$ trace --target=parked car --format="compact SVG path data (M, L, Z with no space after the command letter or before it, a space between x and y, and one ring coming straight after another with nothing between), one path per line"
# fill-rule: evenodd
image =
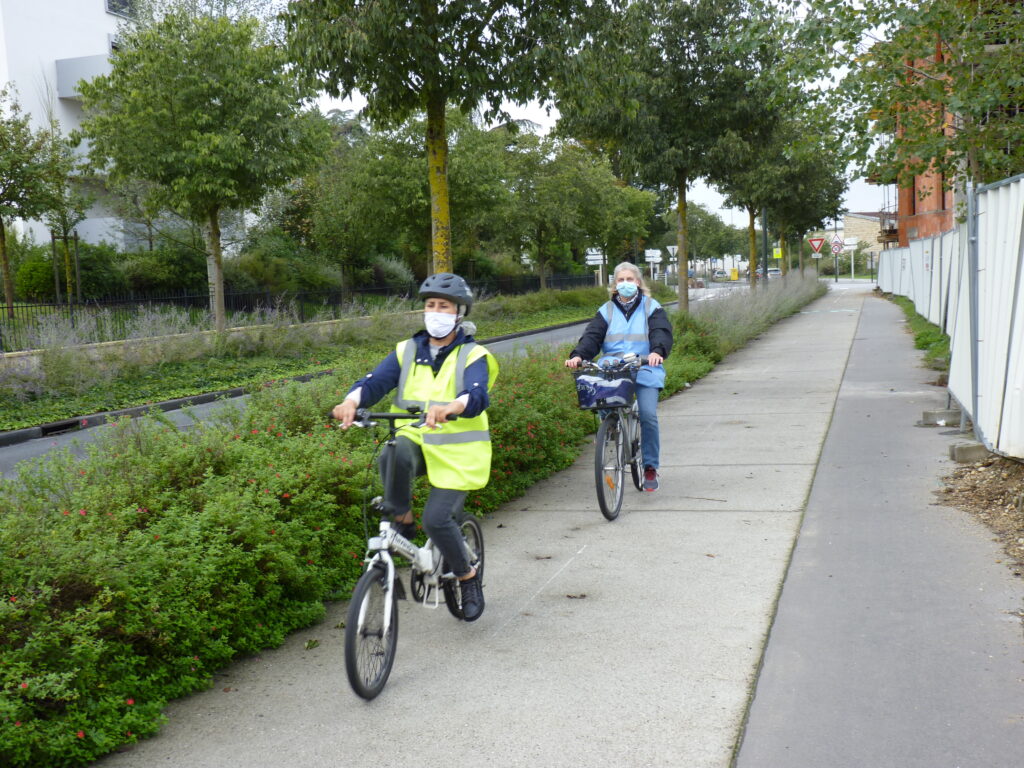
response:
M777 268L768 268L768 278L779 277L782 275L781 269Z
M725 270L718 269L720 270L715 270L713 274L713 278L718 279L725 279L729 276Z

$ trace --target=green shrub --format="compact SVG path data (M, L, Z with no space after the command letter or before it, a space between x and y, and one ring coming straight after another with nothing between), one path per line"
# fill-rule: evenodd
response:
M208 282L206 256L203 250L186 244L176 244L168 241L157 249L124 254L121 258L121 267L130 291L145 294L179 294L205 290Z
M81 281L80 294L84 300L101 298L124 293L128 287L125 277L117 265L118 255L113 246L105 243L95 244L80 242L78 246L78 269L75 269L74 243L69 244L72 269L73 297L80 293L75 281L80 277ZM16 292L21 297L27 300L42 302L53 302L56 297L52 256L48 249L34 249L22 259L15 278ZM62 299L67 300L65 259L62 249L64 245L57 243L57 271Z

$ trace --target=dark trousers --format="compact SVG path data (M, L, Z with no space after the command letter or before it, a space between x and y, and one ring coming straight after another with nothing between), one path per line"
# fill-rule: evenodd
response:
M466 558L462 535L455 518L462 511L467 492L457 490L432 487L422 515L422 525L428 536L435 543L445 559L448 567L455 575L462 576L471 570ZM411 509L413 484L416 478L426 474L426 464L421 447L407 438L398 436L393 446L385 446L382 450L379 465L384 488L385 507L395 517L401 517Z

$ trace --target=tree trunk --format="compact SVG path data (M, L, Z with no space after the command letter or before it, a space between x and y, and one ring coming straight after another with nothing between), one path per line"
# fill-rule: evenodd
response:
M10 272L10 267L7 250L6 237L6 231L2 219L0 219L0 267L2 267L2 275L7 312L9 319L14 320L14 291L13 284Z
M62 234L61 239L64 257L65 275L65 281L66 295L70 305L73 289L71 254L69 248L67 234Z
M223 333L226 328L226 320L223 275L221 232L219 221L219 209L214 209L209 213L208 230L208 252L212 269L209 275L210 283L211 309L214 315L215 328L218 333Z
M781 259L781 264L780 269L783 276L787 275L789 271L789 263L787 239L787 234L784 229L779 231L779 239Z
M452 271L451 231L448 182L447 174L448 148L445 117L445 99L436 95L428 96L426 142L431 210L431 220L433 273Z
M748 217L748 277L751 288L756 288L757 282L757 274L756 276L757 263L756 222L756 209L747 207Z
M680 172L677 177L678 198L677 213L677 246L678 268L678 291L679 311L689 313L688 285L688 230L686 193L688 185L688 180L685 172Z
M797 243L799 263L799 268L800 276L803 277L804 275L805 264L804 259L804 237L802 233Z

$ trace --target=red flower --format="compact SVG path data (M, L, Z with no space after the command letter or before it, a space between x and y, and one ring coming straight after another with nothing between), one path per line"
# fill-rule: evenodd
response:
M87 513L85 509L84 508L79 510L79 514L83 516L85 516Z
M158 540L160 539L160 535L158 534L154 534L153 538L155 539L153 540Z
M15 721L14 726L16 727L20 727L22 723L20 722L22 721Z
M10 602L17 602L17 597L15 596L11 596L10 598Z
M251 434L258 434L259 432L259 430L257 429L253 429L252 431L251 429Z
M26 682L22 682L20 686L23 690L24 689L28 688L28 683Z
M76 733L77 738L81 739L84 738L84 731L80 730Z
M283 498L290 498L290 493L284 493L283 496Z
M65 509L66 510L62 510L62 514L66 516L69 515L69 510Z
M133 698L129 698L126 700L126 704L130 706L134 705L135 702Z

